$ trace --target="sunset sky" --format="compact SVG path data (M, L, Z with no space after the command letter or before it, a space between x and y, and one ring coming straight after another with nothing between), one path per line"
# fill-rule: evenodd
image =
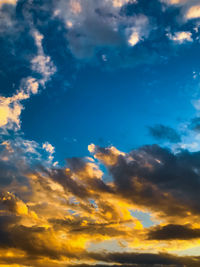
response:
M199 267L200 263L200 0L0 0L0 266L25 267L140 267L144 266Z

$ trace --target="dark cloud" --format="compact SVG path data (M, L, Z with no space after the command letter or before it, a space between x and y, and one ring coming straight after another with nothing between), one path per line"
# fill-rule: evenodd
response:
M32 260L42 256L45 256L52 259L58 259L62 256L77 257L69 251L60 249L55 249L52 244L47 241L46 239L50 240L50 236L54 233L49 229L49 230L43 227L32 226L28 227L20 224L20 220L21 220L20 216L16 216L11 214L5 215L0 215L0 248L19 249L25 252Z
M88 166L84 159L76 158L72 158L67 160L70 167L71 168L66 170L64 169L53 169L51 170L43 169L49 176L49 178L61 184L66 191L69 191L79 198L88 198L92 195L90 191L90 189L94 190L95 189L97 193L100 192L105 192L109 193L113 192L113 189L102 180L96 177L94 172L91 178L87 172L87 168ZM81 177L83 179L81 183L79 180L73 179L73 175L77 175Z
M159 124L152 127L148 127L149 132L151 136L158 140L162 140L167 141L174 143L180 142L181 141L181 137L180 136L173 128Z
M135 253L108 253L96 254L94 253L90 255L94 258L94 259L103 261L109 263L115 263L122 264L123 267L125 263L126 264L135 264L139 266L141 266L147 264L147 266L164 266L162 265L171 266L192 266L197 266L200 262L200 261L199 257L182 257L174 256L169 254L165 254L159 253L161 254Z
M162 240L173 240L177 239L182 240L188 240L198 238L200 238L200 229L192 229L190 226L186 225L182 225L171 224L161 227L159 226L154 229L154 227L149 233L149 239Z
M157 144L152 146L145 146L139 149L124 155L114 153L111 148L104 149L96 147L95 153L96 157L102 161L108 168L116 186L116 193L119 194L125 198L145 207L148 207L154 210L161 211L171 216L187 216L188 209L198 215L200 211L198 203L200 201L199 196L200 183L199 174L199 159L200 155L199 152L193 153L184 150L176 154L174 154L168 150L160 147ZM114 157L115 159L114 163L111 161Z

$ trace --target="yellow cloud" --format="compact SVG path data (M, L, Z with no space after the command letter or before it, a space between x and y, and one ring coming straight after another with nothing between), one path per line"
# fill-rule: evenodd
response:
M1 0L0 3L0 7L1 9L2 5L6 4L15 5L16 5L16 4L18 0Z
M187 10L185 17L186 16L187 19L192 19L199 18L200 16L200 5L196 5L191 7Z

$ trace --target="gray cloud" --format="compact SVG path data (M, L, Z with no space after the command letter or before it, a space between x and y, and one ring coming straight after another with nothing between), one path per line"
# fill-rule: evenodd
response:
M200 238L200 229L193 229L188 225L182 225L171 224L161 227L160 226L156 227L149 231L149 239L160 240L174 240L176 239L181 240L185 240L196 239Z
M155 138L157 140L161 140L168 141L174 143L180 142L181 140L181 138L179 134L172 128L164 125L159 124L157 125L148 127L149 132L151 136Z

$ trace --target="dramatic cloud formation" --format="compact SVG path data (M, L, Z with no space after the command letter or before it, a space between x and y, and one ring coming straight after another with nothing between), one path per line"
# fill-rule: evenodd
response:
M183 141L188 132L197 133L200 129L198 89L190 94L196 114L185 104L194 82L183 91L182 84L188 82L189 77L199 72L198 68L200 8L197 0L83 0L50 0L46 1L28 0L2 0L0 4L0 137L0 266L64 267L113 266L131 267L140 266L200 266L200 232L200 151L197 143L195 152L183 148L190 147L194 140L190 140L190 146ZM188 68L186 55L194 51L195 67ZM155 125L148 127L149 135L142 137L142 126L145 130L146 125ZM81 142L89 144L87 153L81 149ZM103 121L108 121L105 127L105 136L101 138ZM181 59L171 72L170 68L177 58ZM175 70L180 70L179 82L174 75ZM179 105L177 95L181 95L184 104ZM184 123L184 119L177 116L183 113L189 123ZM185 136L181 136L175 129L182 129ZM188 77L182 77L185 69L189 72ZM70 156L64 162L65 155L70 152ZM57 158L56 153L59 149L61 156ZM178 106L171 112L173 104ZM196 134L195 142L200 142ZM159 144L151 144L156 139ZM168 91L163 90L167 83ZM81 140L75 137L80 133ZM115 133L118 126L120 134ZM171 101L166 106L167 98ZM165 119L169 113L170 120ZM68 139L73 142L64 143ZM138 120L133 123L133 117ZM82 130L87 128L87 134Z
M2 144L1 159L1 169L4 173L4 180L0 179L3 191L0 199L1 214L0 218L1 228L0 244L2 254L6 248L8 254L13 256L1 257L1 262L8 264L20 262L21 265L26 265L28 262L35 266L45 266L48 262L53 266L63 266L67 263L98 261L116 264L178 264L186 264L190 262L192 266L196 266L197 258L184 258L160 253L164 251L183 250L188 247L197 247L200 236L199 218L200 214L199 205L199 153L190 153L184 150L175 155L169 151L156 146L149 146L134 150L129 153L123 153L112 147L102 148L90 144L89 149L94 155L94 158L76 158L69 159L66 168L48 168L43 165L38 167L28 164L28 156L35 154L38 148L35 150L26 148L24 152L24 168L17 169L18 163L8 157L9 153L19 158L17 149L10 144ZM124 250L124 241L128 249L144 249L146 254L135 253L124 251L124 253L113 253L91 252L90 248L95 244L100 244L108 241L117 242L119 247ZM149 229L143 227L142 223L130 213L135 209L151 213L160 224ZM104 164L112 177L112 182L105 182L99 163L94 160L95 158ZM45 143L44 148L52 150L52 146ZM10 179L9 183L5 183L5 179ZM16 175L11 179L11 172ZM198 241L190 243L191 239Z

